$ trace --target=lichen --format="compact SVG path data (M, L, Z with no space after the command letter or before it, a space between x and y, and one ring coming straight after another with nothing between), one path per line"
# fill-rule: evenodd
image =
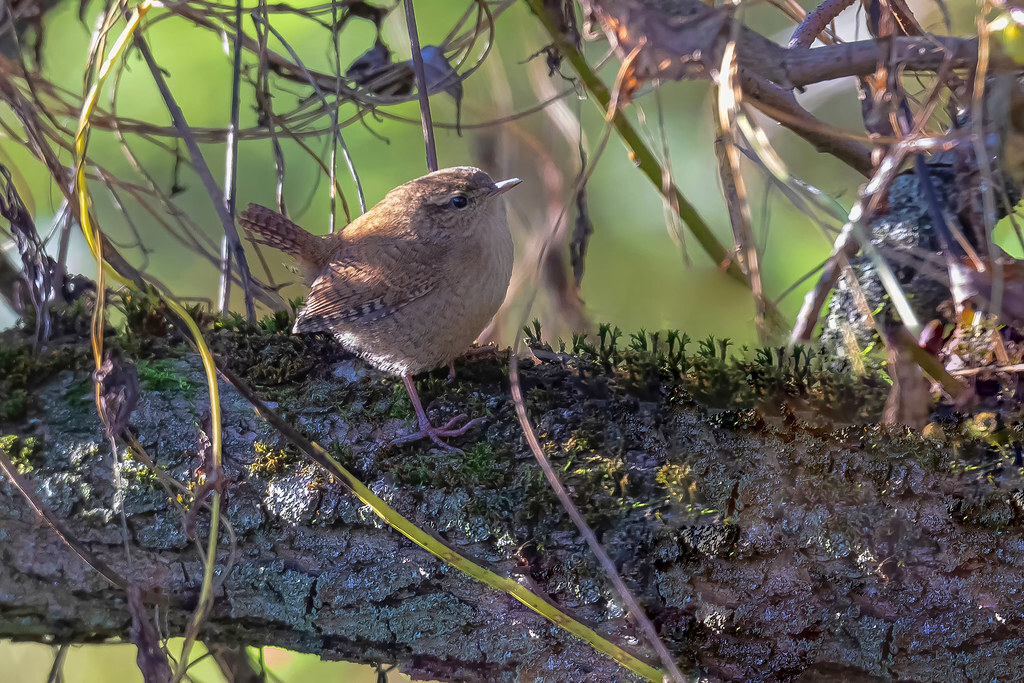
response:
M710 338L694 343L680 332L627 333L603 324L596 337L579 334L568 342L543 343L537 325L528 332L536 358L520 360L527 412L556 473L626 577L646 596L658 589L677 612L667 614L663 634L672 650L687 651L693 641L691 604L706 599L681 585L641 585L700 566L702 558L715 558L716 571L727 572L735 555L778 557L777 523L796 530L804 564L820 556L857 558L857 586L872 585L863 567L887 553L898 566L909 538L885 527L888 504L924 496L945 496L954 503L935 507L961 524L1000 530L1013 527L1021 506L1020 420L1000 413L938 417L944 441L922 439L904 429L848 424L877 417L888 386L879 364L862 376L813 349L732 349L728 340ZM417 378L420 396L434 425L462 412L485 421L451 443L463 451L446 452L427 442L389 447L388 441L414 413L400 380L385 377L347 356L326 336L286 334L290 317L278 315L251 325L240 317L204 327L212 346L294 425L320 443L371 488L417 522L452 535L453 544L480 543L471 553L497 563L516 560L543 589L602 616L619 614L605 584L527 446L510 400L504 360L457 363L456 382L448 384L444 368ZM271 533L294 533L313 546L350 531L341 524L381 524L337 483L281 442L230 387L223 388L228 515L242 542L258 547L258 529L267 515L290 523L275 525ZM160 463L193 487L201 460L183 443L195 437L194 412L182 417L178 401L188 388L202 390L202 369L194 356L167 360L183 347L151 342L140 366L143 386L150 392L136 416L142 442L161 441ZM62 515L103 508L108 480L94 478L97 496L67 474L40 471L91 468L99 458L61 453L44 462L30 452L23 458ZM82 372L51 383L45 429L62 422L66 389L87 403L89 378ZM134 525L139 542L174 546L188 543L171 515ZM152 486L156 473L142 473L129 452L124 469L129 487ZM287 615L289 627L304 628L314 619L303 597ZM265 588L244 556L239 576ZM77 427L91 418L75 416L78 442L99 436ZM369 561L368 584L389 586ZM338 634L327 621L317 621L317 636ZM697 628L721 627L712 609ZM5 444L21 453L22 441L16 436ZM318 581L311 594L336 587ZM37 362L18 350L10 358ZM858 506L881 500L868 514ZM800 417L813 414L823 419L809 424Z
M300 461L298 454L292 449L276 447L262 441L253 442L253 449L255 453L255 458L248 469L251 474L265 478L271 478L281 474Z
M7 394L0 402L0 422L11 422L21 419L27 413L30 399L29 394L24 388L11 389Z
M156 489L160 487L160 480L158 475L144 463L136 459L131 448L127 448L121 458L121 476L130 481L136 482L141 486L151 490ZM158 463L157 467L162 467Z

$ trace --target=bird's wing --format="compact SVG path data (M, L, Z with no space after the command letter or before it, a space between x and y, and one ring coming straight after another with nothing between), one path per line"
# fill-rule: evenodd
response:
M391 253L385 254L373 249L375 258L364 258L356 244L337 253L314 281L305 306L299 315L294 327L295 332L328 331L338 326L376 320L390 315L430 292L436 284L430 265L415 257L416 245L408 243L404 246L391 244Z

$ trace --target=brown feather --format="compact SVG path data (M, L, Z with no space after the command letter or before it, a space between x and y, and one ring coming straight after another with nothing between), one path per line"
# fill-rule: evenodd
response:
M389 316L430 292L436 284L430 282L428 269L411 258L417 250L415 242L397 243L388 250L370 248L361 240L354 240L333 254L330 261L313 283L304 308L300 312L293 329L294 332L330 331L340 325L373 321Z
M239 215L238 221L254 241L283 251L312 266L317 266L316 260L323 249L323 239L310 233L278 212L258 204L250 203L247 209Z
M335 234L317 238L273 211L253 204L241 217L241 224L260 241L293 255L303 268L311 290L293 328L295 332L330 332L337 341L385 372L407 375L441 366L465 352L502 303L512 270L513 247L500 194L515 184L498 186L484 171L470 167L456 167L432 173L393 189L379 203ZM454 196L464 201L453 205Z

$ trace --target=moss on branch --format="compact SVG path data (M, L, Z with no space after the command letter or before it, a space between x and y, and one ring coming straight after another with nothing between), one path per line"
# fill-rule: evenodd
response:
M942 442L873 424L889 387L880 371L857 377L840 364L808 350L741 350L730 359L728 342L710 339L695 343L676 333L626 335L605 325L595 334L548 346L534 327L527 331L533 356L521 362L527 410L563 480L673 652L690 667L723 679L835 674L929 679L954 668L972 678L989 678L1016 661L1024 608L1018 594L1024 568L1018 423L948 416ZM325 473L300 459L229 386L223 385L226 516L238 544L202 637L212 642L269 644L362 661L396 662L415 675L474 680L625 680L615 665L508 599L461 576L384 527ZM204 326L211 345L287 419L330 451L400 512L496 570L517 575L615 640L629 644L636 635L529 454L510 403L506 362L492 359L460 364L453 385L440 370L417 380L430 416L437 422L464 412L486 419L456 443L463 452L443 452L421 443L389 448L387 441L414 426L398 381L375 372L321 336L289 336L286 314L253 325L234 319ZM37 354L10 330L3 335L1 389L26 391L25 410L3 421L5 452L23 454L24 471L46 503L107 562L147 588L157 587L188 604L202 569L169 494L130 452L121 464L124 490L114 491L109 450L92 406L88 341L70 336ZM0 530L6 535L0 570L0 636L81 642L123 636L130 622L122 597L73 556L47 528L39 526L14 490L0 482ZM142 395L130 427L163 473L193 485L201 465L199 425L205 392L202 369L167 326L136 302L134 316L105 340L139 363ZM121 550L118 508L122 503L128 519L135 571L129 575ZM181 632L187 609L166 612L169 633ZM218 562L229 559L226 538Z

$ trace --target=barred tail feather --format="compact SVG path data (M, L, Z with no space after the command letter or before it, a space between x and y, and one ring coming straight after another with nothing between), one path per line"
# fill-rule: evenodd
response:
M278 212L258 204L250 203L247 209L238 216L239 222L254 241L273 247L306 262L313 262L321 249L321 238L310 233Z

